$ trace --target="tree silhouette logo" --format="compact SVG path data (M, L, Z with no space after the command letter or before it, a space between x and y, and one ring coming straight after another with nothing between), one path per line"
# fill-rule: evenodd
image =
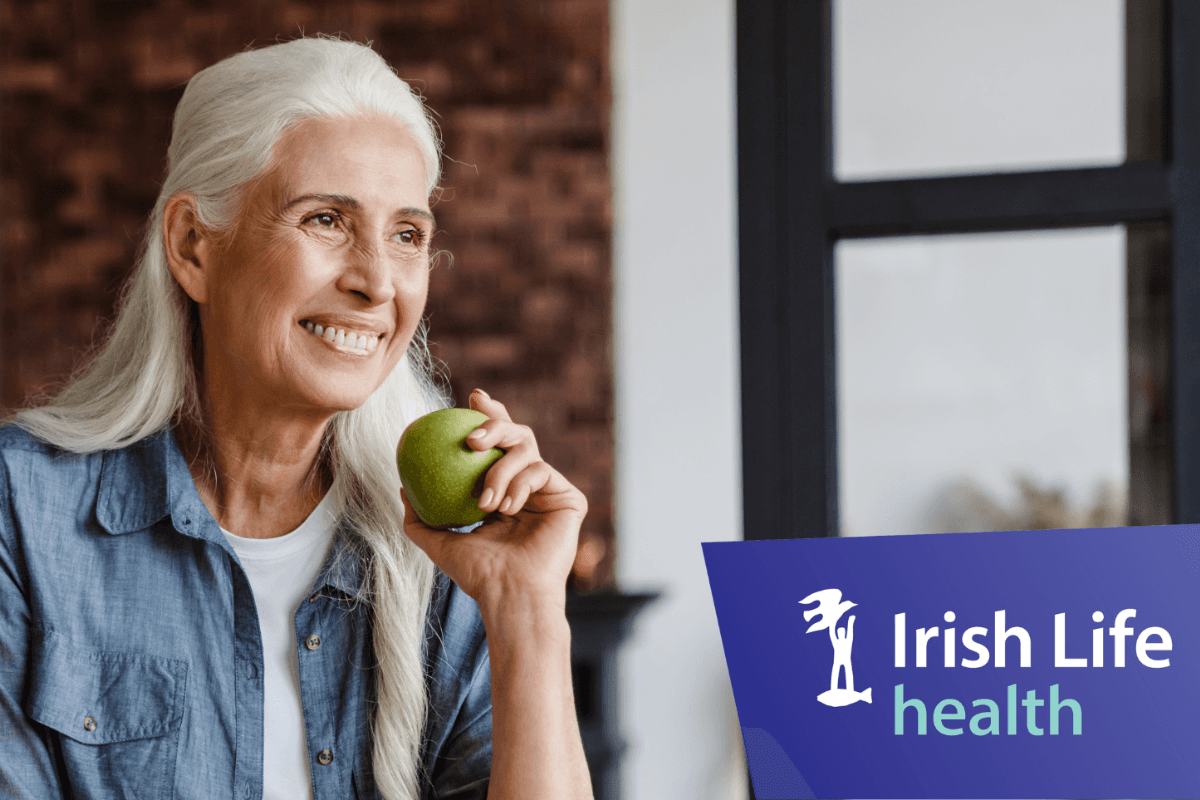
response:
M819 615L819 620L811 625L805 633L828 629L834 655L829 690L821 693L816 699L823 704L833 707L846 706L859 701L872 702L870 687L860 692L855 691L851 655L855 615L851 615L846 626L838 630L837 624L845 612L858 604L842 600L842 592L838 589L826 589L811 594L799 602L803 605L816 602L816 607L804 611L804 620L808 621ZM845 688L839 688L839 672L845 670Z

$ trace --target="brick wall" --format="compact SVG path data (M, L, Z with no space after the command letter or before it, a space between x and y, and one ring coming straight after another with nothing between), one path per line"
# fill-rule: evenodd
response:
M608 10L606 0L432 0L330 2L238 0L3 0L0 11L0 157L3 264L0 334L3 404L9 410L61 383L101 333L132 262L162 176L173 110L190 75L230 54L298 34L337 33L368 41L421 92L438 115L447 157L442 193L435 206L441 229L433 245L454 254L432 273L429 305L431 350L448 365L456 401L480 385L537 431L544 455L588 495L591 508L576 569L576 583L585 588L612 582L612 377L610 359L610 220L608 162Z

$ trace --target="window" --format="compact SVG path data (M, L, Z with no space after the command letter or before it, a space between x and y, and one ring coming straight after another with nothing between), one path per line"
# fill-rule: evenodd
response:
M838 262L873 245L859 240L1026 231L1059 232L1023 235L1077 241L1107 227L1116 259L1124 252L1124 334L1127 341L1125 423L1109 422L1126 441L1130 524L1200 521L1200 410L1200 314L1186 314L1200 299L1200 240L1200 4L1135 0L1125 5L1123 142L1110 143L1073 163L1067 155L1023 156L1005 163L1003 155L960 157L952 164L920 163L910 169L882 162L857 173L834 158L833 5L829 0L741 0L737 3L740 293L745 534L748 539L839 535L839 498L838 385L854 374L839 374L837 339L844 278L838 279ZM968 173L990 168L994 173L880 178L885 175L942 173L951 168ZM1007 277L1013 281L1032 280L1014 268Z

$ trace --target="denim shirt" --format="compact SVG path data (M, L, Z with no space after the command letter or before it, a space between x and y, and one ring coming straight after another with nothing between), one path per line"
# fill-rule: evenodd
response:
M260 798L263 791L263 657L257 613L246 574L198 494L172 432L167 430L123 449L80 455L64 453L10 425L0 429L0 798ZM339 530L329 559L295 617L302 702L314 799L378 798L371 765L374 658L370 604L361 600L360 560L349 555L346 531ZM439 572L430 606L424 650L430 703L422 761L426 797L466 800L486 797L491 756L490 670L483 627L476 604ZM303 644L312 633L321 639L315 650Z

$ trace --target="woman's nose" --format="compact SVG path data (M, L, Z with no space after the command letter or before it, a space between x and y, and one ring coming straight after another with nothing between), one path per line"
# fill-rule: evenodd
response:
M363 244L353 248L338 282L340 289L360 296L373 306L390 302L395 296L392 266L382 248L376 244Z

